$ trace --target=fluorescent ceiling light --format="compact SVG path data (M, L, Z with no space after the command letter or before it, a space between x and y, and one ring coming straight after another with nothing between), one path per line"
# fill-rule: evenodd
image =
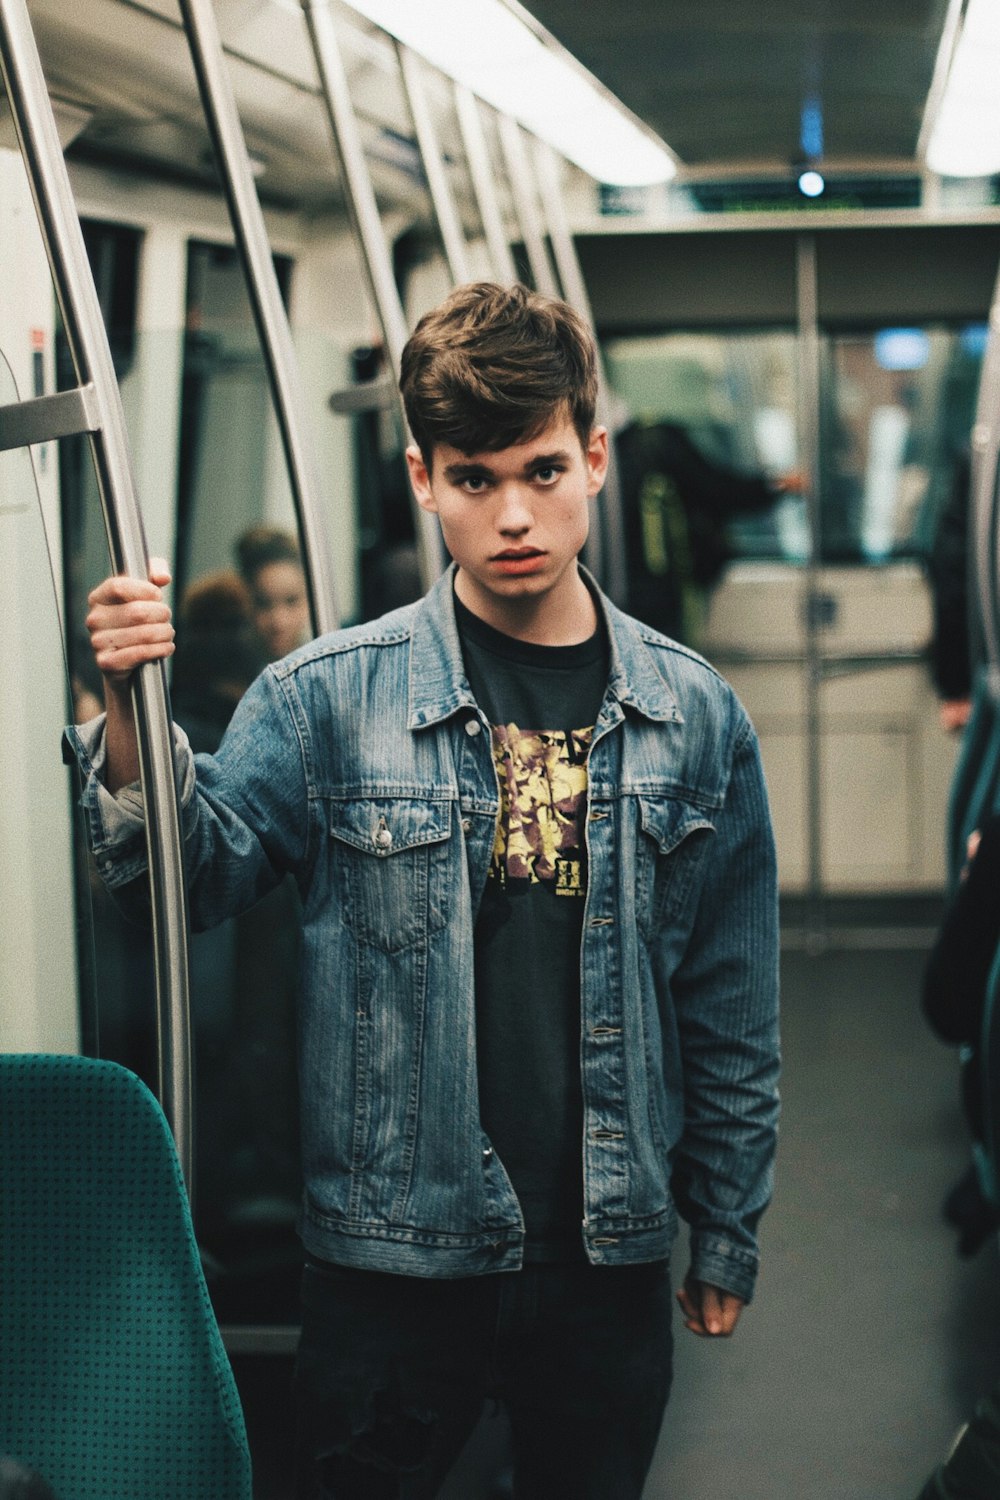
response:
M950 67L925 156L929 167L941 175L964 177L988 176L1000 172L1000 6L996 0L969 0L962 28L952 53Z
M666 147L556 45L550 46L501 0L363 0L347 0L352 7L499 111L512 117L596 179L616 186L660 183L676 175L676 163Z

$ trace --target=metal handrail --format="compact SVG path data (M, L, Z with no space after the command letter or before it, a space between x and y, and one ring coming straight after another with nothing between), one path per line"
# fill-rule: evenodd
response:
M305 416L304 399L288 318L283 303L244 136L211 0L179 0L180 10L194 66L206 120L213 141L258 334L265 361L285 456L302 548L314 629L319 634L336 628L341 622L333 576L332 555L323 519L329 513Z
M974 549L974 571L980 628L988 667L1000 669L1000 520L1000 373L1000 279L998 275L989 316L989 333L981 374L971 446L970 509L969 537Z
M456 82L454 86L454 99L461 137L494 275L503 284L517 281L517 270L504 224L477 99L467 87Z
M140 578L149 577L148 557L121 400L99 304L25 0L0 0L0 66L52 273L67 340L81 392L92 386L84 404L112 564L117 572ZM161 664L148 664L134 675L132 691L146 819L156 988L159 1096L174 1136L184 1178L190 1192L193 1169L193 1133L186 885L166 676Z
M395 399L403 434L408 431L402 399L395 384L408 331L389 251L363 149L334 22L327 0L301 0L313 49L323 99L342 174L348 208L360 247L373 305L381 324L386 354L394 379ZM423 588L429 588L444 567L445 551L436 518L421 509L408 485Z
M467 245L448 180L440 144L429 104L421 61L411 49L401 42L397 42L396 49L408 104L451 278L454 286L470 281L470 273Z
M598 373L599 385L597 417L608 429L608 469L600 500L599 524L588 544L588 562L613 600L620 605L625 606L628 590L628 572L621 481L608 381L602 352L598 345ZM586 321L596 336L592 307L564 206L559 157L547 143L535 140L535 166L553 254L565 298Z
M521 126L512 117L500 114L498 118L498 129L509 181L514 198L519 227L524 243L535 289L545 295L559 296L559 290L545 243L544 232L538 207L535 182L527 157Z

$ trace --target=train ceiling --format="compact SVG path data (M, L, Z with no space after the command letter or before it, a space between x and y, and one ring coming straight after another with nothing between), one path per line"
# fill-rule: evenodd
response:
M674 150L690 180L788 174L804 158L803 125L820 132L827 167L883 174L920 171L915 151L949 0L680 0L626 0L615 6L590 0L528 0L531 14ZM142 162L189 179L212 179L211 153L174 0L28 0L50 88L71 114L78 110L76 154L96 159ZM341 198L302 24L269 0L214 0L251 151L260 162L262 198L314 210L340 206ZM404 209L420 175L406 136L406 109L385 38L345 10L347 62L381 200Z
M892 171L915 165L916 146L949 0L689 0L625 0L615 5L593 0L528 0L528 8L566 47L666 141L693 175L783 170L802 159L803 110L818 105L826 161Z

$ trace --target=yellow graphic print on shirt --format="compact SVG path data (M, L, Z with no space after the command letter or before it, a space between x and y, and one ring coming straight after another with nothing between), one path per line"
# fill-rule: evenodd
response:
M584 831L587 797L587 755L594 728L565 731L525 731L512 724L492 726L493 751L499 779L501 799L490 877L511 893L543 882L554 895L580 897L586 895L586 856Z

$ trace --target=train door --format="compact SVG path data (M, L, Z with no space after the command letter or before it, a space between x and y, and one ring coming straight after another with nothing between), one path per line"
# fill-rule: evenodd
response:
M809 942L835 938L838 913L873 930L894 925L900 896L936 898L944 883L944 823L956 745L941 733L925 661L932 620L924 565L937 516L952 479L957 450L971 429L983 334L1000 241L994 228L923 228L904 241L892 224L809 232L757 224L663 235L581 236L581 252L631 445L652 474L644 490L633 481L627 517L634 607L704 651L733 680L759 728L775 813L782 892Z

